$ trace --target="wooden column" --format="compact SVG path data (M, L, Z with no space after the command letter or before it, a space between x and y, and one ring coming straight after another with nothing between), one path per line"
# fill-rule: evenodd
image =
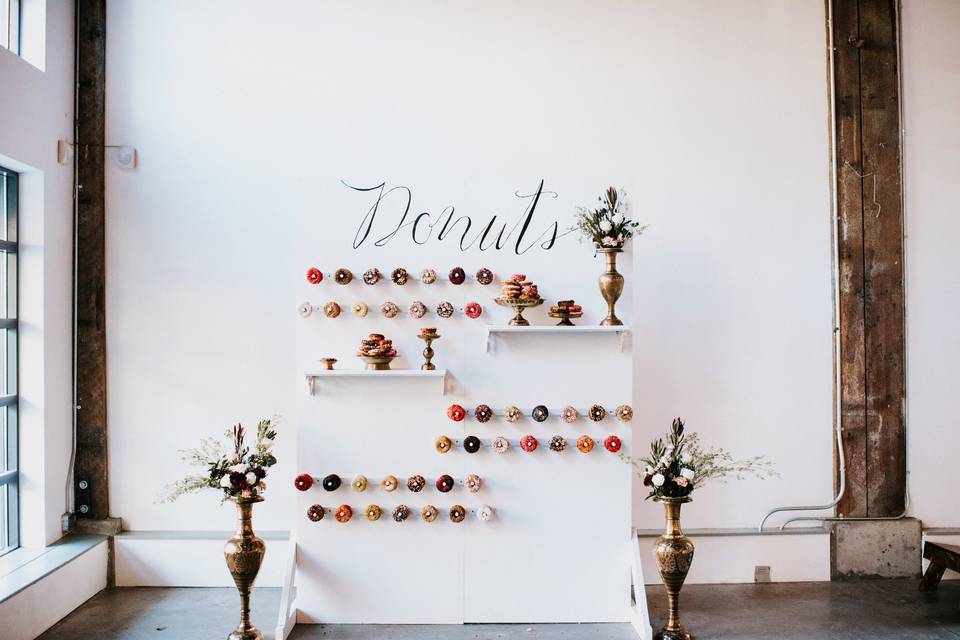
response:
M76 301L77 415L77 448L75 466L76 512L79 517L103 520L110 515L108 486L107 446L105 290L105 208L104 185L105 139L105 70L106 0L76 0L77 67L76 90L76 170L77 192Z
M902 190L898 58L898 4L896 0L828 0L833 19L831 25L834 48L835 149L837 168L839 295L841 423L846 454L847 489L837 513L849 517L878 517L899 515L904 509L905 496L904 359L904 308Z

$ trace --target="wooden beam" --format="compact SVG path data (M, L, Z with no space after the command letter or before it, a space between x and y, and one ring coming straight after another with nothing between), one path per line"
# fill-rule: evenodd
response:
M849 517L880 517L900 515L905 505L904 344L903 230L898 57L898 6L896 0L830 0L834 62L835 149L837 173L839 292L841 427L844 435L847 489L837 513Z
M105 194L104 176L105 146L105 70L106 0L76 0L77 67L76 92L76 170L77 192L76 300L77 418L77 447L75 464L76 510L77 516L102 520L110 516L108 487L107 440L105 294Z

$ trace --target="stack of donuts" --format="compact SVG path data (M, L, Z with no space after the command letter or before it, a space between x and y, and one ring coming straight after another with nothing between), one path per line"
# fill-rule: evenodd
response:
M393 342L382 334L376 333L372 333L365 339L361 340L361 345L357 355L371 357L393 357L397 356L397 352L393 346Z

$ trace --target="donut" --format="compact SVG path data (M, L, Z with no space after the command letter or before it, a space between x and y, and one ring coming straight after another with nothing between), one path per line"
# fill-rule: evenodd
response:
M400 266L392 271L391 275L391 279L395 285L404 285L408 282L409 276L408 271Z
M435 485L439 492L446 493L452 490L454 486L454 481L452 477L446 474L444 474L437 478Z
M395 522L402 522L408 519L410 511L408 506L400 504L393 511L392 517Z
M522 416L522 412L516 406L510 405L505 408L504 413L504 418L509 422L515 422Z
M340 268L335 271L334 275L334 279L336 283L341 285L345 285L349 284L353 280L353 276L352 272L348 269L344 268Z
M443 454L451 450L452 446L452 442L449 437L442 435L435 439L435 450L439 453Z
M366 506L365 513L366 519L369 521L377 521L381 517L382 513L381 507L375 504L371 504Z
M314 310L313 306L309 302L305 302L298 306L298 314L302 317L306 318L311 316Z
M437 508L432 505L427 505L422 508L421 513L421 518L426 522L433 522L437 518L438 514Z
M604 447L610 452L615 453L619 451L622 445L620 438L615 435L610 435L605 439L604 443Z
M312 267L307 270L306 277L308 282L315 285L321 283L323 279L323 273L317 267Z
M471 474L466 477L464 483L466 489L471 493L477 493L482 486L482 480L477 474Z
M460 267L456 267L451 269L448 275L450 282L455 285L459 285L463 283L466 277L465 271Z
M427 311L427 307L422 301L416 300L411 303L408 308L409 313L411 317L418 318L422 318Z
M546 406L542 405L537 405L532 411L531 416L535 421L539 422L543 422L549 417L549 412Z
M335 318L339 316L341 312L341 307L336 301L330 301L323 305L323 311L326 317L331 318Z
M300 474L295 478L294 483L295 488L299 491L305 491L309 490L312 486L314 481L313 477L309 474Z
M438 316L444 318L448 318L452 316L454 312L454 307L450 302L444 301L438 304L438 306L436 311Z
M466 516L466 512L465 508L461 505L456 504L451 506L449 510L449 518L452 522L456 523L460 523L464 520Z
M562 409L561 415L562 420L566 423L571 423L577 420L579 416L578 412L576 408L572 406L567 406Z
M549 447L551 451L557 452L561 452L565 450L567 445L566 439L560 435L556 435L550 438Z
M381 280L382 276L381 272L376 268L371 268L364 272L362 278L364 283L368 285L373 285L377 283Z
M432 269L427 268L421 271L420 277L420 281L425 284L431 284L436 282L437 278L436 272Z
M325 510L321 505L317 504L313 504L308 508L307 513L307 517L310 521L315 522L322 520L325 514Z
M423 490L426 484L425 478L421 475L413 475L408 478L407 482L407 486L408 490L415 493L419 492Z
M486 268L482 268L477 271L475 276L478 283L482 285L488 285L492 283L494 279L494 275L492 271Z
M595 444L594 440L590 436L586 435L583 435L578 438L577 443L577 449L582 453L589 453L594 448Z
M478 318L482 313L482 308L480 304L476 302L469 302L465 307L465 313L469 318L474 319Z
M330 474L323 478L322 483L323 488L327 491L335 491L341 487L342 481L338 475L334 474Z
M422 327L419 332L419 335L424 336L429 336L438 337L436 328L428 327Z
M593 421L596 422L600 421L604 419L606 415L606 411L603 406L598 404L594 404L589 408L588 413L589 418Z
M526 452L532 452L536 450L538 446L538 442L537 438L529 434L522 437L520 443L521 449Z
M491 506L487 505L483 505L477 510L476 514L478 519L483 522L488 522L493 519L495 512Z
M459 422L463 420L466 414L465 409L461 405L457 404L453 404L448 407L447 414L448 418L456 422Z
M511 280L517 283L521 283L526 281L527 276L524 274L512 274L511 276Z
M359 302L352 305L351 310L354 316L361 317L365 317L368 313L369 309L367 303Z
M335 513L335 519L340 523L344 523L348 522L351 518L353 513L352 509L349 505L343 504L338 507Z
M485 423L489 421L493 415L493 411L488 405L484 404L480 404L475 408L474 415L478 422Z
M380 483L381 489L387 492L392 492L396 490L398 486L398 481L396 477L392 475L388 475L382 479Z
M358 475L352 480L351 485L352 489L357 492L364 492L367 488L368 482L366 477L362 475Z
M508 439L502 436L498 436L493 439L491 446L496 453L504 453L508 451L510 447L510 444Z
M626 404L620 404L616 409L616 413L617 417L620 421L627 422L631 420L633 416L633 410L631 406Z
M466 437L463 441L463 446L464 450L468 453L473 454L479 451L481 447L481 441L475 436L471 435Z
M387 318L393 318L397 316L400 312L399 307L394 303L389 301L383 303L380 308L382 315Z

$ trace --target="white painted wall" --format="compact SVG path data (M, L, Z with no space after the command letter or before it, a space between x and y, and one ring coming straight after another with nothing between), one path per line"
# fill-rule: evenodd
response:
M907 343L907 405L911 512L927 526L960 527L960 506L954 493L960 479L955 453L960 449L960 437L953 400L960 353L960 339L954 326L960 307L957 294L960 290L960 220L957 215L960 187L956 174L960 163L960 127L955 106L960 102L960 42L955 35L960 24L960 4L951 0L904 0L902 10L902 58L904 127L904 186L906 241Z
M0 48L0 164L20 173L21 198L19 222L20 262L20 376L21 541L24 546L41 547L61 537L60 516L66 511L72 428L71 375L73 165L57 165L57 139L73 139L74 16L72 3L28 0L25 5L25 48L31 63Z
M629 160L608 168L609 181L633 185L634 210L653 227L634 249L635 275L637 442L665 430L677 414L708 438L745 456L764 453L776 462L783 479L709 488L686 510L688 526L754 526L765 509L783 502L823 501L831 491L831 346L830 235L822 6L815 3L740 1L709 12L703 4L605 3L437 4L401 9L379 1L342 9L334 17L362 35L365 21L393 20L397 29L417 36L365 43L383 55L427 56L437 86L416 96L406 92L406 74L418 74L416 64L384 74L375 54L361 64L315 38L317 20L331 11L303 1L265 12L259 3L123 2L108 6L108 140L138 146L141 164L137 171L108 173L108 293L112 509L132 529L224 529L231 526L232 510L210 508L212 495L160 507L149 499L178 473L176 451L239 420L290 410L299 386L292 386L291 277L305 266L291 260L295 216L309 213L335 228L344 212L329 210L314 176L320 165L369 166L370 178L399 173L425 154L446 154L470 180L518 184L548 168L555 189L586 191L575 173L565 174L563 156L609 157L604 145L626 146ZM396 132L389 154L343 144L329 104L350 100L364 117ZM271 529L291 526L291 467L280 467L267 503L258 507L258 519ZM447 38L475 38L475 54L467 65L443 66ZM615 44L600 48L578 39L594 21L614 25ZM490 21L532 24L524 38L473 37L498 33ZM512 48L537 47L534 65L514 70L507 63ZM591 81L591 68L613 65L622 71L610 90ZM390 121L395 103L423 105L422 119ZM643 527L659 527L660 513L641 505L634 520ZM436 189L426 174L416 184Z

